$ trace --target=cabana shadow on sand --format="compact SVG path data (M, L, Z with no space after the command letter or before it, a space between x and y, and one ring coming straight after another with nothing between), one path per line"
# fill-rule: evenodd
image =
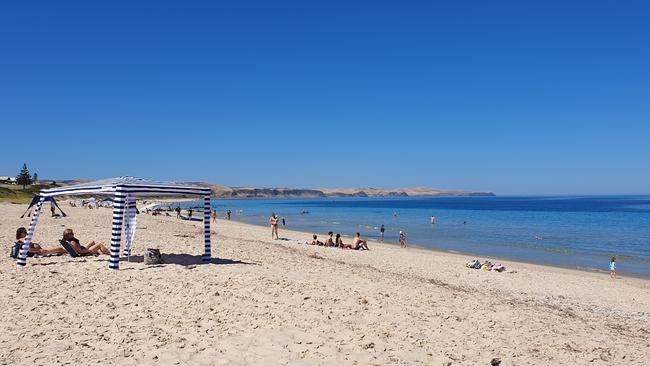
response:
M109 269L114 270L119 270L121 242L123 222L126 222L125 232L126 242L123 255L130 256L132 243L135 233L137 221L136 216L136 201L137 197L166 196L204 196L204 252L201 260L206 263L211 263L211 235L210 230L211 192L210 188L176 183L156 182L133 177L118 177L62 187L42 190L32 216L25 242L21 249L17 262L18 267L26 266L27 252L30 246L35 228L43 203L47 198L57 196L90 195L113 195L113 209Z
M197 256L183 253L162 253L162 264L156 265L159 266L171 265L192 266L205 262ZM222 258L212 258L210 262L214 264L225 265L259 265L259 263L242 261L241 260ZM127 262L134 263L144 263L144 255L137 255L135 256L130 256Z

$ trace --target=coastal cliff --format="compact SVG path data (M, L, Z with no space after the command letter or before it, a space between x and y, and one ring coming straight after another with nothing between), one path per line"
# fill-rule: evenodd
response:
M401 188L375 188L371 187L351 188L330 188L304 189L280 187L228 187L208 182L186 182L188 183L211 188L213 196L221 198L315 198L338 197L412 197L435 196L496 196L491 192L452 190L448 190L425 187ZM89 180L60 180L59 184L65 185L79 183L88 181ZM8 193L0 191L0 198L5 196L9 197ZM31 190L24 200L27 201L32 198Z
M193 182L193 184L210 187L215 197L228 198L313 198L336 197L405 197L438 196L494 196L493 192L481 192L454 190L445 190L426 187L407 188L399 189L387 189L366 187L364 188L331 188L309 189L283 188L272 187L266 188L244 187L226 187L205 182Z

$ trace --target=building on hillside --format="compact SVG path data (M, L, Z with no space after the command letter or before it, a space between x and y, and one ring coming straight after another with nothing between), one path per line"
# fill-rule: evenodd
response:
M16 184L16 177L10 176L0 176L0 184Z

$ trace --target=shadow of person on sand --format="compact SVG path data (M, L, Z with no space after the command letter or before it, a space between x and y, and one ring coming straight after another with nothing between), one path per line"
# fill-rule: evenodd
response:
M207 263L202 261L201 255L196 255L173 253L162 253L162 265L169 264L175 264L185 266L204 264ZM256 265L259 263L248 262L223 258L212 258L210 263L214 264L225 265ZM129 258L123 257L121 261L133 263L144 263L144 255L136 255Z

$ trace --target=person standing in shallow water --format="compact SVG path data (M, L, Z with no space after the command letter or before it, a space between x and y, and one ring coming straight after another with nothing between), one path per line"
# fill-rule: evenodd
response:
M402 230L401 232L400 230L399 235L399 239L401 249L402 248L406 248L406 237Z
M612 257L610 264L610 276L612 279L616 279L616 257Z
M276 240L278 239L278 224L279 220L278 216L274 213L272 213L271 218L270 216L269 222L271 226L272 230L272 238Z
M385 226L382 224L380 228L380 242L383 242L384 240L385 230Z

